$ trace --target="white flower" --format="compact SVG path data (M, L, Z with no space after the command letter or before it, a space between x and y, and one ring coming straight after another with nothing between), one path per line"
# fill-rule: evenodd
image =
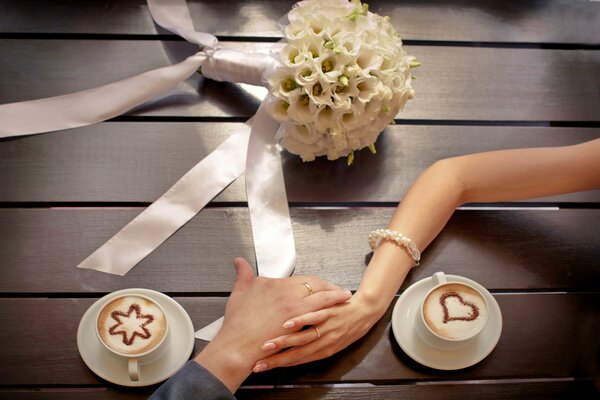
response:
M341 118L341 123L345 131L352 130L357 128L364 123L364 119L363 121L362 116L365 106L364 102L354 101L351 105L350 111L344 113Z
M356 79L356 87L358 90L357 100L365 104L371 101L371 99L377 94L378 84L381 83L376 76L368 76L361 76Z
M279 122L284 122L288 120L288 110L290 105L284 100L282 100L273 96L270 96L267 103L267 111L273 118Z
M316 109L316 106L310 102L310 100L307 94L301 94L298 98L291 102L289 106L287 111L290 118L294 121L298 123L307 124L311 124L313 121L313 116L314 110L311 110L311 108Z
M306 0L296 4L287 16L288 25L284 27L284 35L287 43L279 53L280 66L273 71L269 77L270 93L267 110L278 121L282 123L278 135L281 145L290 152L298 155L305 161L311 161L321 155L333 160L374 143L380 133L414 95L410 66L414 59L403 50L401 40L387 17L368 12L368 7L357 0Z
M347 31L343 31L338 34L332 36L332 40L335 46L334 49L335 49L342 54L344 54L354 59L358 56L361 46L361 42L355 34Z
M293 70L283 69L276 69L271 75L268 80L271 89L270 91L273 96L283 99L299 96L302 92L302 88L296 83L296 79Z
M325 1L310 0L306 1L301 1L296 4L288 14L288 18L291 23L297 20L303 21L312 16L321 14L327 16L332 20L346 16L353 8L352 4L345 0L329 0Z
M315 127L318 132L327 132L331 130L338 130L338 119L336 115L338 112L333 108L329 106L324 106L318 109L313 118Z

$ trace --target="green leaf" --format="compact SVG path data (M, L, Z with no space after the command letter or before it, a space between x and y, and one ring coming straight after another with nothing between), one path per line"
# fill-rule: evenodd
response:
M376 150L375 145L374 143L371 143L368 147L372 154L376 154Z

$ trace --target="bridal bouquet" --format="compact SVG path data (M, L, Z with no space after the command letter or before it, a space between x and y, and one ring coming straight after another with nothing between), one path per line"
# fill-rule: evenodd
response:
M307 161L312 161L318 156L326 155L330 161L347 155L349 164L353 163L353 151L368 147L375 153L374 143L383 129L392 122L395 116L414 95L414 91L411 87L411 68L419 65L412 56L408 56L402 46L402 41L388 18L368 11L368 5L359 1L335 0L309 0L299 2L287 15L288 23L283 29L286 43L279 55L279 63L269 77L269 88L268 110L271 116L281 124L278 133L278 138L285 149Z

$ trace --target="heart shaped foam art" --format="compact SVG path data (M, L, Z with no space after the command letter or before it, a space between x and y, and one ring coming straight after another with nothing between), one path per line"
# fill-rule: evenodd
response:
M443 322L447 323L451 321L472 321L476 319L480 315L479 307L472 303L464 300L460 293L456 292L445 292L440 298L440 303L442 306L444 314ZM450 312L447 302L452 298L456 298L460 304L464 305L466 308L470 308L470 310L460 310L462 311L466 311L466 313L457 313L459 314L451 317ZM457 304L455 305L451 305L451 307L455 312L461 306Z
M487 321L487 316L488 312L485 300L478 292L467 286L459 284L448 284L440 287L430 293L424 303L423 314L426 322L432 331L441 336L451 339L463 339L471 337L481 330Z

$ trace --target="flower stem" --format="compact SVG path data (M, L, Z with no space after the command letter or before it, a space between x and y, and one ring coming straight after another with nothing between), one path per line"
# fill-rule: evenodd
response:
M352 151L352 153L351 151L347 157L347 166L353 165L352 164L354 160L354 151Z

